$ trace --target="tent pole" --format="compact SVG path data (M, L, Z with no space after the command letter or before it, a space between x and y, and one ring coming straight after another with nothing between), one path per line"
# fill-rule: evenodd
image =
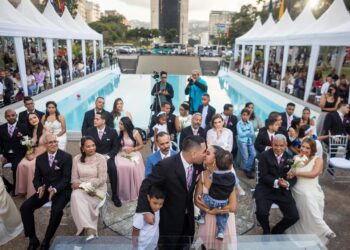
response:
M284 78L286 74L288 61L289 53L289 45L285 44L284 46L283 57L282 65L281 78L282 79Z
M305 86L304 101L308 101L309 95L311 91L313 82L314 81L314 77L316 70L318 58L319 57L320 45L314 43L312 46L310 58L309 63L307 78L306 84Z
M256 46L254 43L252 46L252 55L251 59L252 57L251 62L251 66L252 68L255 62L255 58Z
M45 41L46 42L47 54L49 67L51 80L52 84L52 87L55 88L55 74L54 61L53 44L53 40L51 39L46 38Z
M97 55L96 50L96 40L93 40L93 50L94 64L94 71L98 70L97 69L97 58L96 53Z
M27 77L26 72L25 57L23 45L23 41L22 37L14 37L15 51L16 55L17 63L19 70L20 75L24 93L25 96L28 96L28 94Z
M73 81L73 70L72 53L73 53L72 50L72 41L71 39L67 39L66 41L67 45L67 49L68 63L69 69L70 81Z
M341 73L342 68L344 60L344 56L345 57L347 53L346 52L346 47L344 46L340 47L339 46L338 51L337 58L335 67L336 69L337 74L340 75Z
M85 40L81 40L82 50L82 58L84 66L84 76L86 76L86 47Z
M269 60L270 49L270 45L265 45L264 56L264 68L263 83L266 84L268 70Z
M240 69L240 73L242 73L242 71L244 63L245 49L245 44L242 44L242 48L241 59Z

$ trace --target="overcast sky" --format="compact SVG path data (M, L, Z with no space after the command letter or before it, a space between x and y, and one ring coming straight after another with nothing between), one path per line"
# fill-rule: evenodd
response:
M209 16L210 10L221 10L238 11L242 5L251 3L255 4L257 0L189 0L189 20L202 20L209 21ZM128 20L135 19L142 21L150 22L150 0L92 0L95 2L100 4L102 11L107 10L115 9L126 17Z

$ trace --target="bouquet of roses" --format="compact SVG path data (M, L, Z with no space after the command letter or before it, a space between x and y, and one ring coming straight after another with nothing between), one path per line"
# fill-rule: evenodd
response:
M27 154L29 154L33 153L33 148L34 146L32 141L30 137L28 136L23 136L23 140L21 140L21 145L26 146L27 150Z
M96 188L92 186L93 185L89 182L84 182L79 185L79 188L83 189L84 191L91 195L91 194L95 194L93 196L97 197L99 200L103 200L105 198L101 196L96 193Z
M308 161L308 157L304 155L305 156L298 156L298 155L294 157L294 161L291 167L292 170L295 171L300 168L304 167L306 162Z

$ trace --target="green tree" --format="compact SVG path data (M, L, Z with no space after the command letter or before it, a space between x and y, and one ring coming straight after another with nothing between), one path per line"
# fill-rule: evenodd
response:
M166 43L170 43L177 42L178 37L177 36L177 30L174 28L167 30L164 37L166 42Z
M126 40L128 26L126 25L125 24L125 17L121 15L116 15L118 16L113 16L103 17L98 21L89 24L90 27L99 33L102 33L104 37L104 43L108 45L113 45L113 43L120 42L125 42Z

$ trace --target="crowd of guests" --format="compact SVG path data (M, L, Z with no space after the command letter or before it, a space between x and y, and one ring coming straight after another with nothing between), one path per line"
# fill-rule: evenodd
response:
M48 63L48 60L40 60L37 58L27 57L25 62L26 64L26 80L28 92L28 96L31 97L39 94L44 91L52 88L52 81ZM6 64L6 68L0 68L0 107L6 106L18 101L22 101L24 97L23 83L20 76L19 70L12 65L14 64L10 62ZM87 58L86 70L81 58L76 58L73 62L73 70L72 75L73 79L70 79L69 69L67 56L57 56L54 62L54 70L55 86L61 85L85 75L85 69L87 75L95 71L96 71L93 59L91 56ZM102 69L102 59L97 60L97 69Z
M134 115L124 109L124 101L120 98L115 99L112 112L104 110L105 99L101 96L96 99L94 108L85 113L81 131L80 154L73 157L66 151L67 139L65 117L61 115L54 101L47 101L45 113L36 110L32 97L23 97L26 110L17 115L11 108L5 111L6 123L0 126L0 148L3 156L1 162L12 163L13 183L3 178L4 185L0 184L0 200L6 199L5 210L13 206L11 198L3 189L14 195L27 196L20 209L25 234L29 239L28 249L49 249L50 243L60 223L64 209L69 201L77 235L85 235L90 239L97 235L97 228L99 209L106 202L108 177L111 191L111 200L117 208L124 203L138 200L133 222L133 244L140 249L154 249L158 246L162 249L181 249L192 244L195 232L195 221L199 225L195 244L211 249L237 249L235 218L237 195L245 195L235 171L241 168L249 180L258 174L258 181L254 195L257 207L256 216L265 234L281 234L285 232L303 234L316 234L324 243L336 236L323 220L324 195L318 182L323 166L321 141L327 142L330 135L350 135L350 106L342 100L336 104L336 110L328 110L319 133L317 126L323 117L316 121L312 119L310 109L305 107L300 118L294 114L296 104L288 103L284 112L271 112L264 122L254 114L254 103L248 102L238 115L234 115L234 106L230 103L225 104L221 112L211 105L207 82L194 70L185 89L190 101L180 104L178 115L173 114L173 88L167 81L167 72L161 72L161 80L152 91L155 99L152 109L159 111L152 116L148 135L153 138L152 151L147 157L145 166L141 153L146 141L144 130L135 127L132 121ZM40 243L34 228L34 211L48 202L52 201L50 218L44 238ZM278 204L284 218L271 230L268 218L272 203ZM306 156L305 167L291 170L290 158ZM17 211L12 211L16 223L11 232L21 231ZM258 172L255 173L254 161L258 161ZM349 144L347 150L349 159Z

